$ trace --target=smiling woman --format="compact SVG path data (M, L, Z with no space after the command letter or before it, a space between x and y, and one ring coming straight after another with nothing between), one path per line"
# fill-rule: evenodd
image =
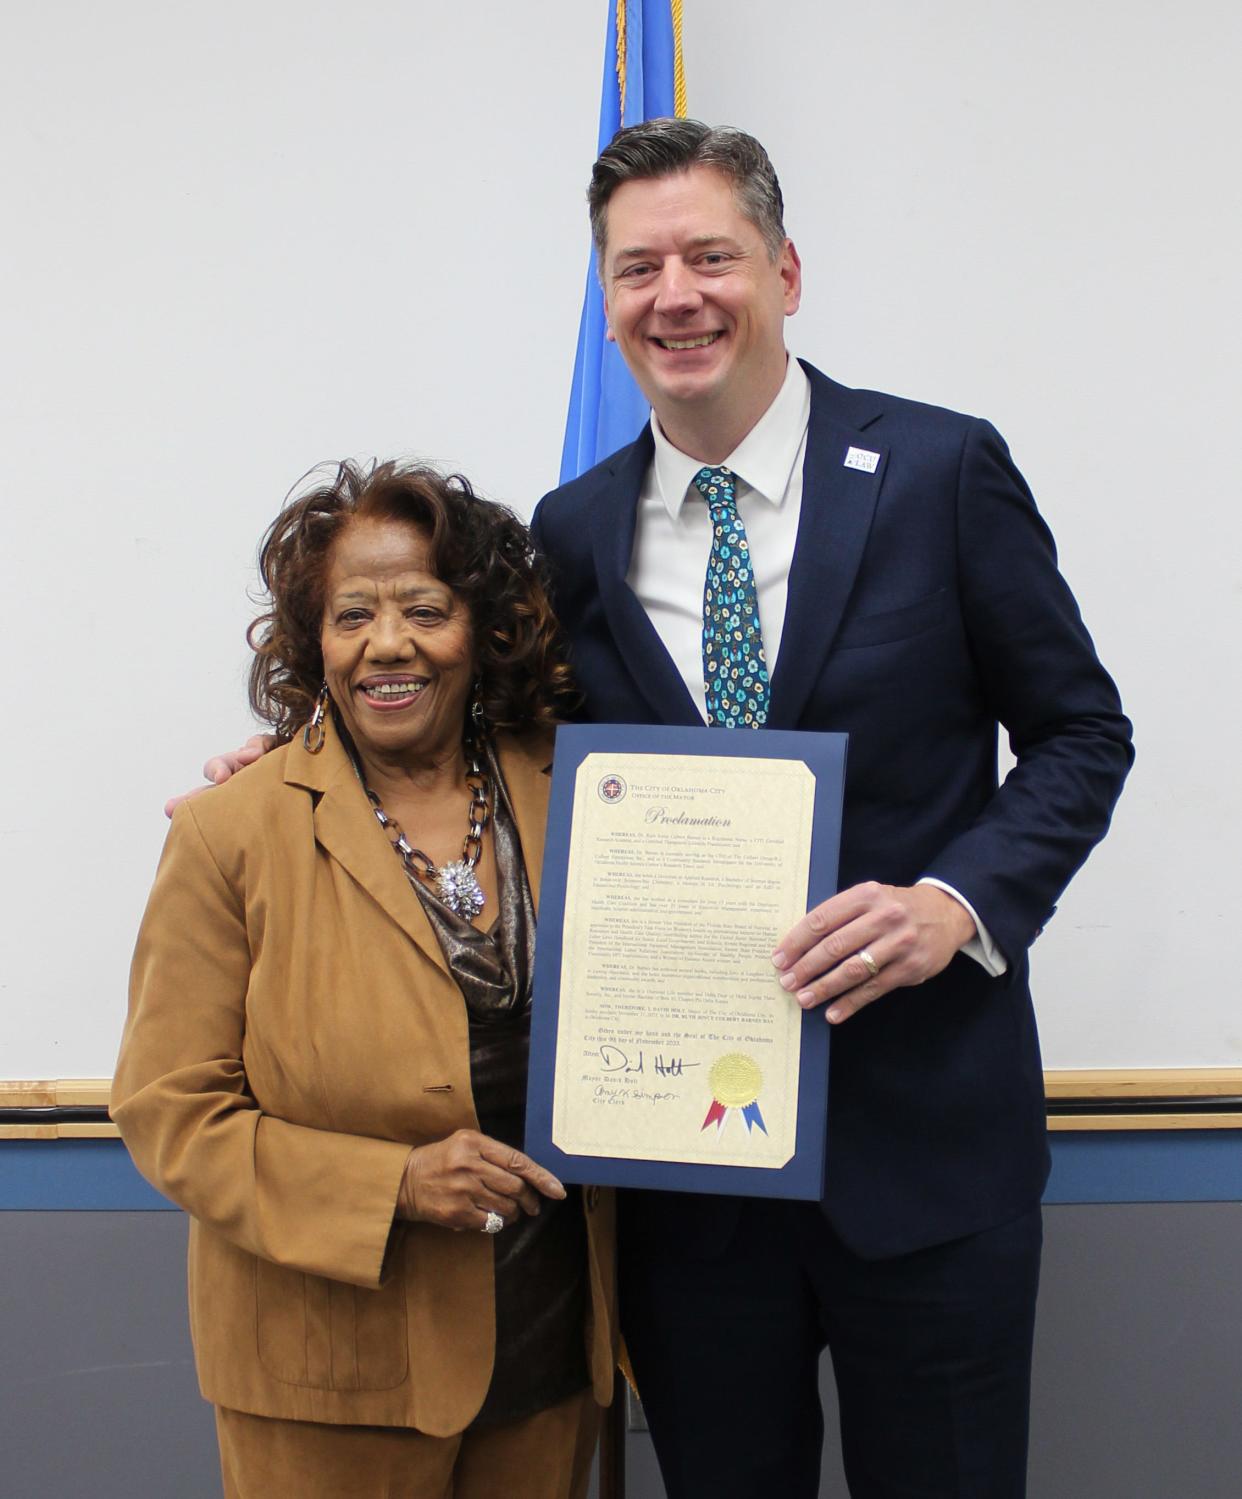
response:
M496 878L478 725L513 727L529 720L545 726L567 674L555 656L553 623L542 595L527 597L534 577L526 529L505 509L479 500L460 476L448 481L433 470L383 464L367 473L343 463L329 485L316 488L286 508L272 526L260 555L260 571L272 597L272 610L253 625L252 704L263 713L266 696L284 695L292 709L313 698L308 746L317 752L328 707L334 711L378 819L400 853L412 878L429 882L454 913L474 920L484 909ZM462 845L460 805L451 792L464 783L471 788L467 832ZM401 832L401 822L419 829L416 849ZM544 700L534 706L520 695L541 689Z
M268 532L260 557L271 606L252 628L251 698L282 744L224 786L177 809L139 939L111 1112L140 1170L193 1216L190 1297L201 1389L216 1405L226 1496L403 1494L484 1499L498 1470L514 1497L575 1499L586 1491L599 1402L611 1397L613 1356L612 1205L608 1194L571 1192L521 1152L536 914L553 720L569 689L554 622L524 526L508 511L475 497L466 481L423 468L342 464L330 481L288 504Z
M470 610L432 570L427 537L399 519L356 518L335 544L327 571L321 640L325 686L353 739L367 756L430 762L460 753L468 697L475 670Z
M557 651L555 627L524 524L504 507L479 500L465 479L420 466L384 463L367 470L345 461L327 481L288 503L269 529L260 552L260 578L272 605L251 627L247 635L255 655L250 677L250 699L255 712L285 741L310 718L324 675L323 639L329 575L335 561L334 547L355 525L393 522L420 552L424 583L450 591L471 621L483 713L489 722L504 729L530 723L548 727L570 694L569 675Z

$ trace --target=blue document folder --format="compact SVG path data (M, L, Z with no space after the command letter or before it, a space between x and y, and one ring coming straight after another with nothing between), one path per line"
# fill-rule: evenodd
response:
M569 725L558 729L542 880L535 969L525 1147L528 1154L567 1182L696 1192L818 1200L822 1196L825 1164L830 1032L822 1005L800 1016L801 1042L794 1156L784 1165L761 1167L567 1153L553 1143L553 1116L567 886L576 775L585 757L592 753L763 758L803 762L815 776L813 828L807 897L808 908L836 892L847 735L841 734L621 725ZM747 1128L763 1124L744 1109Z

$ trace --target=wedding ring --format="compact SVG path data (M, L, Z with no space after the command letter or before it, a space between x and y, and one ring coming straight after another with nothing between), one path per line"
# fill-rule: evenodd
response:
M862 962L868 971L871 979L875 979L878 975L880 971L879 965L875 961L870 952L865 948L857 951L856 955Z
M481 1231L491 1236L501 1231L505 1225L503 1217L494 1211L487 1211L485 1223Z

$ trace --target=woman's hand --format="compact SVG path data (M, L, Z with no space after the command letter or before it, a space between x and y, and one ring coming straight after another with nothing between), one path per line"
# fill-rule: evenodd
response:
M514 1148L473 1130L460 1130L443 1140L411 1150L398 1194L396 1216L402 1219L432 1223L457 1230L483 1230L489 1213L499 1214L508 1225L522 1213L535 1216L540 1210L540 1195L557 1200L566 1198L565 1188L551 1173Z

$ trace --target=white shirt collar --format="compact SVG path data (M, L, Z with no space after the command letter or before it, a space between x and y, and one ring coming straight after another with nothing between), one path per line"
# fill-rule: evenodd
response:
M797 358L789 357L784 381L770 407L722 464L738 475L748 489L760 495L774 507L781 506L810 420L810 383ZM704 464L675 448L663 434L654 410L650 420L655 446L653 465L660 495L671 520L676 523L692 481Z

